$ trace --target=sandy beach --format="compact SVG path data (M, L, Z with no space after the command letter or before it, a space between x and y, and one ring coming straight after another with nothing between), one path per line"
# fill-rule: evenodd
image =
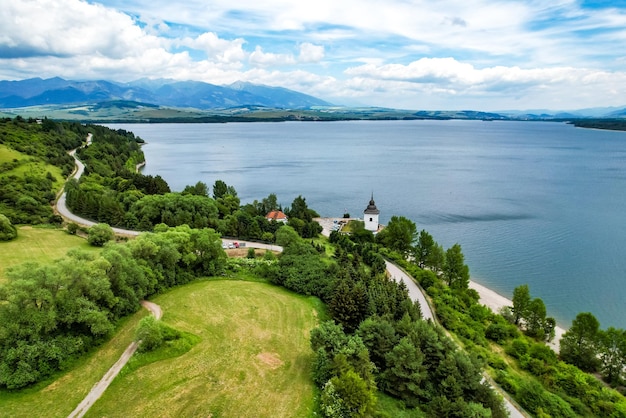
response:
M469 287L477 291L480 297L480 303L486 306L496 313L504 306L512 306L512 301L509 299L482 285L474 281L470 281ZM555 329L555 338L548 344L557 354L559 351L559 342L562 336L567 331L558 325Z

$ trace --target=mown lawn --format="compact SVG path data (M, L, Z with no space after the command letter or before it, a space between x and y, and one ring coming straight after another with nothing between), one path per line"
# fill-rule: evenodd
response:
M163 321L179 330L191 333L199 337L200 341L185 354L146 365L135 370L126 370L123 377L118 377L104 395L88 413L87 417L158 417L305 417L313 415L314 395L311 372L313 354L309 344L309 331L317 325L318 299L302 297L267 283L221 280L194 282L153 299L163 307Z
M6 242L0 242L0 252L1 256L0 269L0 283L6 281L5 271L8 267L20 264L28 261L44 263L48 263L54 260L64 257L69 249L75 248L79 248L86 251L99 251L98 248L90 246L85 239L69 234L65 230L32 227L28 226L23 226L18 228L18 235L17 239Z

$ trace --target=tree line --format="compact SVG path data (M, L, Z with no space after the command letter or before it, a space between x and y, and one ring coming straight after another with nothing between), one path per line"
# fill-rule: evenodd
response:
M80 356L110 337L118 320L139 310L141 300L175 286L189 282L198 277L216 275L223 271L226 261L219 234L210 229L193 229L187 226L171 227L159 224L153 233L141 235L128 243L118 244L111 242L105 245L99 255L72 250L64 259L52 264L26 263L8 270L8 282L0 287L0 387L11 389L21 388L39 381L58 371L67 369Z

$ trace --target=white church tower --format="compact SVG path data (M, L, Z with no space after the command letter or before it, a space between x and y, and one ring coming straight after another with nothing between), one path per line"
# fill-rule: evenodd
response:
M372 196L368 206L364 211L364 223L365 229L373 232L377 232L379 227L379 216L380 212L377 208L374 201L372 192Z

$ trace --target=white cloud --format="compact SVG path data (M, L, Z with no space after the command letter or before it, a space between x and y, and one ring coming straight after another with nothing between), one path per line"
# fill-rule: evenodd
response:
M256 45L255 51L250 54L249 59L250 64L254 66L262 67L277 66L282 66L294 64L296 61L292 54L285 54L267 53L263 51L262 47Z
M317 62L321 61L324 57L324 47L306 42L300 45L300 52L298 60L300 62L306 63Z
M99 54L113 58L120 58L141 50L161 46L164 42L156 37L148 35L142 31L128 15L101 6L73 0L30 0L3 4L0 20L1 33L0 40L0 51L7 56L63 56Z
M218 35L212 32L206 32L194 39L185 39L180 44L202 50L206 53L209 60L227 64L234 64L238 66L247 57L247 53L243 49L243 45L245 44L245 40L241 38L236 39L231 41L219 38Z
M0 78L16 79L29 77L102 78L123 81L146 77L202 80L220 85L240 80L287 87L337 102L355 99L373 105L416 107L443 105L484 108L509 107L533 103L531 107L545 107L549 104L592 106L625 104L619 92L625 91L624 52L616 47L626 41L626 9L582 9L579 0L558 0L548 3L535 0L390 0L384 3L377 0L320 0L313 2L239 0L235 5L231 0L187 0L184 4L163 0L66 0L23 0L5 3L0 10Z

